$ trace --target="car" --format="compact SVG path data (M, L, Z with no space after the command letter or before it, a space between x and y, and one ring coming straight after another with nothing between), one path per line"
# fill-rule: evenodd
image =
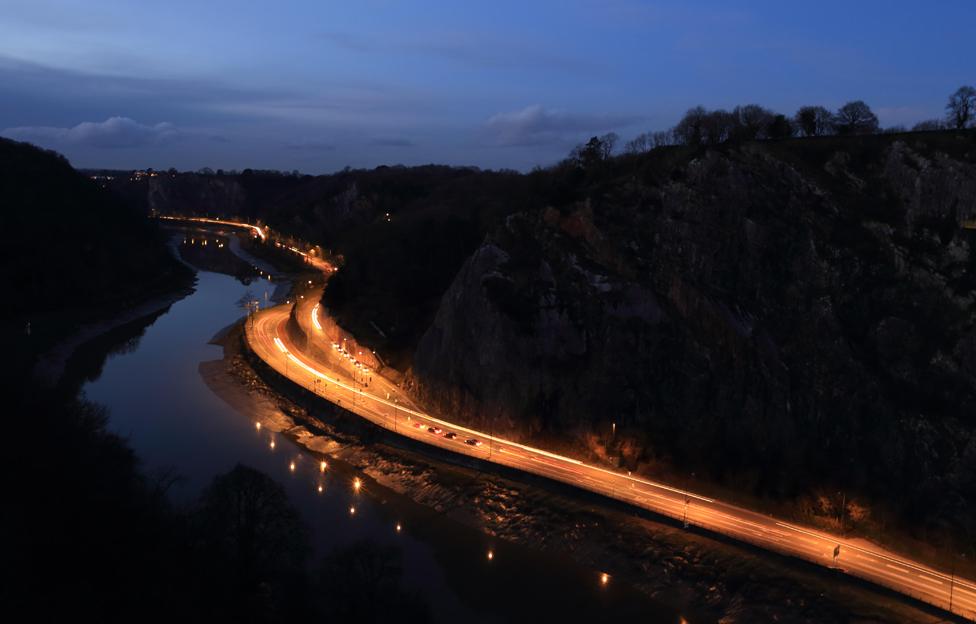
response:
M472 438L470 438L465 440L466 444L474 446L479 447L482 445L482 441Z
M433 434L438 435L442 433L442 430L438 427L430 426L427 431Z
M449 432L445 434L444 435L445 438L453 440L457 438L457 434L453 432Z

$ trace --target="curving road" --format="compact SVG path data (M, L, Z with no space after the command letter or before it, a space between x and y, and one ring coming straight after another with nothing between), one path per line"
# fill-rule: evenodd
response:
M334 348L335 356L314 359L292 344L285 329L291 306L279 306L256 313L247 324L247 339L253 351L279 373L319 395L391 431L434 446L570 484L767 549L841 570L947 610L952 593L952 612L976 620L976 583L947 574L882 549L797 525L670 486L610 470L467 428L424 413L393 394L399 390L377 374L365 385L362 371ZM319 327L319 308L309 296L295 310L309 338L329 342Z
M313 357L291 342L285 329L292 306L284 305L266 309L250 316L245 324L247 342L256 355L283 376L377 425L420 442L562 482L764 548L844 572L976 621L976 582L931 568L879 547L814 530L667 485L606 469L464 427L422 412L390 382L360 367L336 345L331 345L321 328L317 298L309 295L295 304L297 321L310 340L320 340L328 356ZM246 228L264 240L268 233L250 224L202 218L181 219ZM287 247L328 276L335 270L330 264L293 247Z

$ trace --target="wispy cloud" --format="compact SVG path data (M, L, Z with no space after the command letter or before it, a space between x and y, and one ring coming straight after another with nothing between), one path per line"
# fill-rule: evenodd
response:
M309 151L333 151L336 149L336 145L327 140L321 139L301 139L301 140L290 142L285 147L290 150Z
M416 145L413 141L404 138L390 137L378 137L369 141L369 145L384 147L412 147Z
M571 142L579 139L582 133L611 131L632 125L642 118L636 116L605 114L577 114L559 110L548 109L540 105L533 105L517 111L500 113L492 116L484 123L484 130L490 142L501 146L532 146Z
M116 116L101 122L83 122L71 127L39 126L30 126L7 128L0 133L9 138L49 145L70 144L100 148L126 148L139 147L171 140L179 136L179 131L173 124L164 122L153 125L143 125L129 118Z
M605 69L588 59L552 53L548 47L531 42L520 42L509 39L501 40L470 32L444 32L428 33L395 39L365 36L349 32L334 31L319 34L320 38L340 48L364 54L409 54L437 58L461 65L489 69L523 69L528 68L554 70L574 74L593 74Z

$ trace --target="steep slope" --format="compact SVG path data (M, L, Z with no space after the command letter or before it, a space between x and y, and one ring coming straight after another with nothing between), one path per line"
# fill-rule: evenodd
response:
M137 301L187 283L191 273L171 255L155 225L139 212L73 169L63 156L28 145L0 138L0 229L3 233L3 243L0 247L0 271L7 289L4 309L0 313L5 359L23 364L17 367L18 374L28 375L31 358L71 332L78 323L113 314Z
M437 410L497 432L570 447L586 439L585 452L610 458L632 469L658 460L762 493L783 496L834 485L882 498L894 482L902 489L898 513L913 524L976 531L976 332L976 257L972 233L959 227L962 218L976 216L976 140L966 133L759 144L710 151L660 150L644 158L622 159L602 172L586 172L576 199L508 217L461 268L416 351L413 371L419 394Z

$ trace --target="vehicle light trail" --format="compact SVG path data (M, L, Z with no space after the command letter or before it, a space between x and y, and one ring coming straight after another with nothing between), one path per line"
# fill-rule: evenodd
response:
M220 225L249 229L253 232L263 241L267 240L267 235L260 226L246 223L227 220L215 219L202 217L159 215L158 218L160 219L176 221L186 221L209 224Z
M377 375L368 391L351 379L351 357L339 349L327 349L326 361L307 354L290 346L287 332L282 331L289 318L290 305L264 309L245 328L246 339L253 352L277 372L303 387L312 388L316 379L328 382L319 395L387 430L433 446L544 477L606 496L749 544L836 569L946 610L954 613L976 621L976 585L971 580L948 574L876 547L865 547L852 540L779 521L775 518L662 483L622 473L471 429L433 416L411 407L406 396L393 401L387 398L400 389ZM296 318L306 333L323 330L319 317L321 308L311 297L296 302ZM308 259L327 275L335 269L323 261ZM428 432L428 428L443 429L437 433ZM297 248L290 249L307 257Z

